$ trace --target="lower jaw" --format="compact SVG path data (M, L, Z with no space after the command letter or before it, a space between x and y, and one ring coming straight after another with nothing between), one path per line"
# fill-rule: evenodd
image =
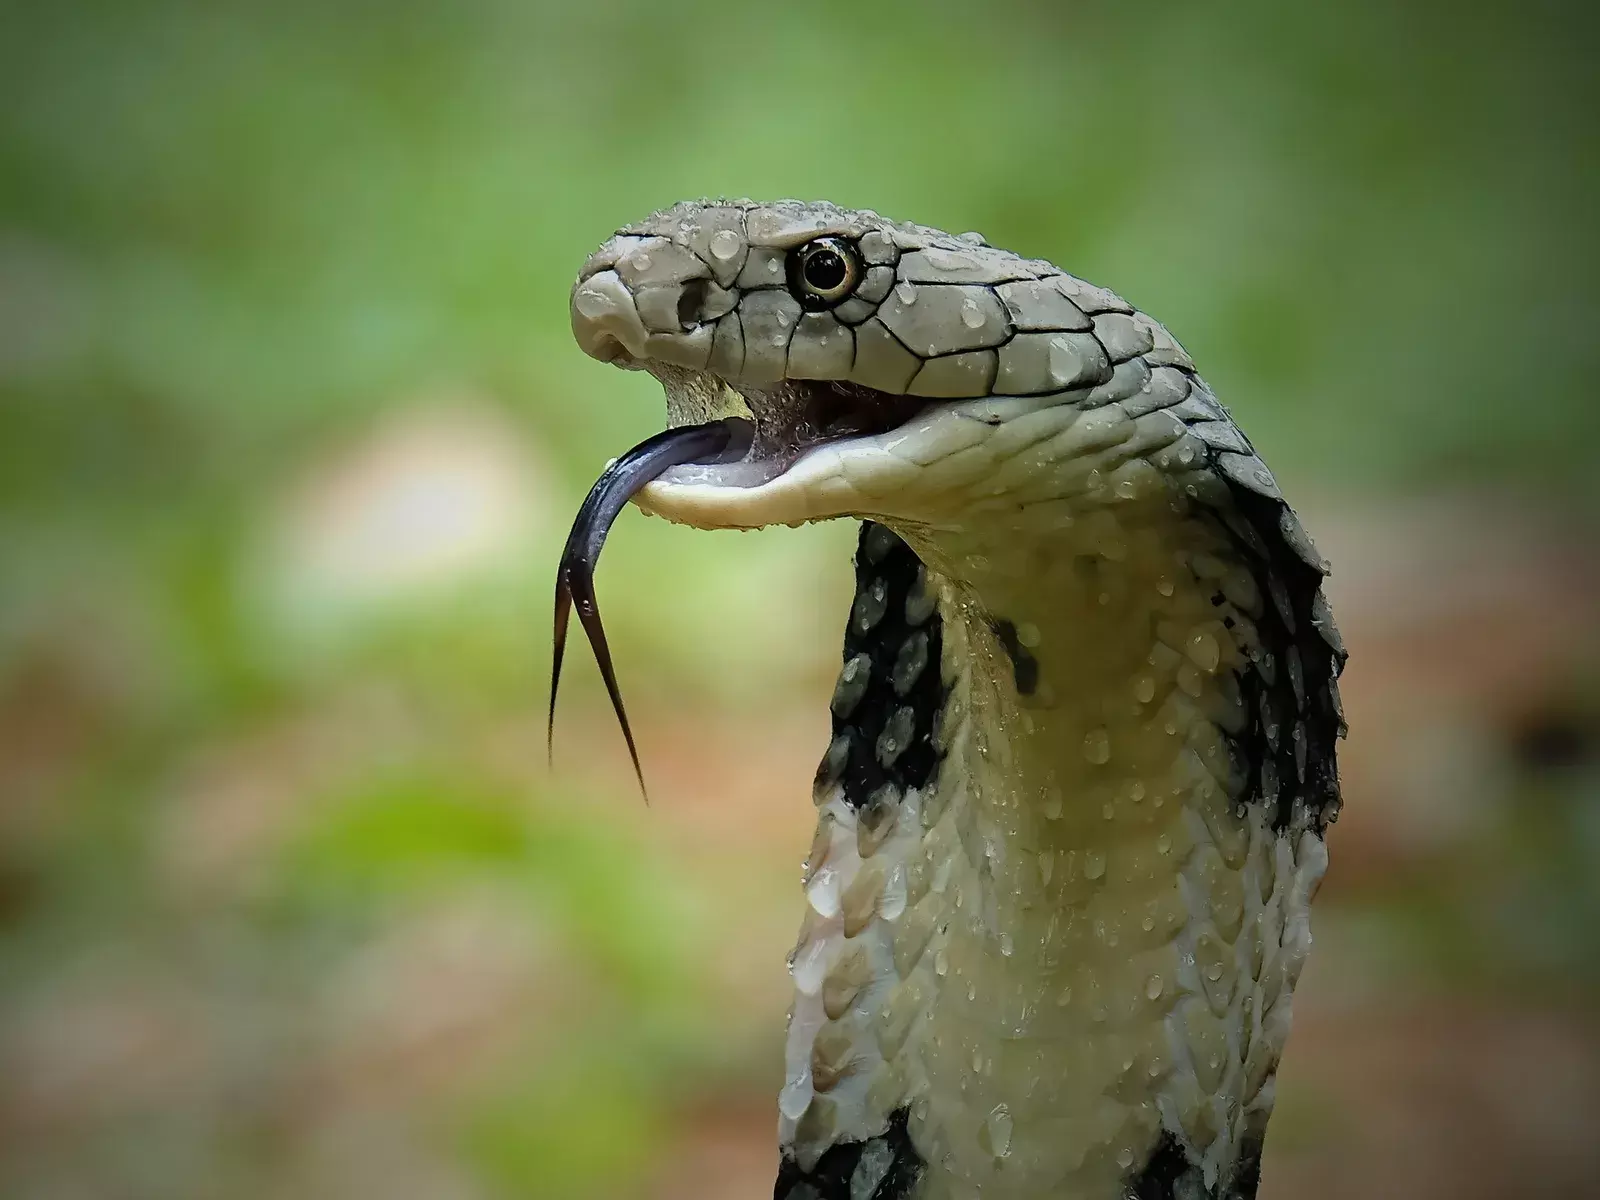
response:
M808 477L805 454L798 453L792 457L765 457L741 462L674 467L635 494L634 503L646 513L701 529L751 529L780 524L794 525L848 514L848 505L829 512Z

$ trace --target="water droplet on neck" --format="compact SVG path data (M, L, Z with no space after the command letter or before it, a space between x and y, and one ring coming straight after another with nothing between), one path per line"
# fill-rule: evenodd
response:
M1010 1152L1013 1127L1013 1120L1007 1106L1003 1104L997 1104L990 1112L982 1128L990 1153L997 1157L1006 1157Z
M1209 673L1216 671L1220 663L1220 647L1216 638L1209 630L1201 630L1194 633L1189 640L1186 650L1191 661L1202 670Z
M1063 810L1063 796L1060 787L1052 787L1047 792L1044 802L1044 812L1047 819L1054 820L1059 819Z

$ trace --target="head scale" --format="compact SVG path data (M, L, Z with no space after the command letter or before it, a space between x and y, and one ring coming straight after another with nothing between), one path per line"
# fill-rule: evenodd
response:
M953 236L931 228L891 222L875 213L793 201L684 202L618 232L585 263L572 295L572 327L583 350L597 358L672 376L675 371L711 375L754 402L753 395L790 381L809 381L892 396L946 399L1039 394L1100 383L1110 368L1092 332L1094 312L1131 311L1122 301L1047 264L989 246L976 233ZM708 414L673 411L674 424Z

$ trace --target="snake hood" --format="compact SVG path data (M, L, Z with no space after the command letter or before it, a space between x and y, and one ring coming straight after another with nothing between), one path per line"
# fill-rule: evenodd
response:
M1296 984L1310 945L1309 904L1327 862L1323 835L1340 804L1334 745L1343 731L1336 682L1345 654L1320 586L1327 568L1266 467L1166 329L1110 292L982 241L821 203L683 203L621 230L585 263L570 299L575 338L591 357L655 374L666 387L669 427L692 430L702 456L649 443L640 507L701 528L743 528L847 516L864 519L828 746L812 785L819 823L807 863L779 1112L778 1200L900 1200L1253 1196Z

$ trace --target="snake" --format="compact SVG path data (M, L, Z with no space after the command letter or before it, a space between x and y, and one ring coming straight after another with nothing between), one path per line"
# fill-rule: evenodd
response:
M840 669L829 703L830 739L811 785L818 825L802 872L803 920L788 962L793 986L777 1112L776 1200L1201 1200L1254 1197L1297 985L1311 945L1310 905L1328 863L1325 835L1341 806L1335 742L1347 731L1336 685L1347 656L1322 586L1329 568L1253 446L1164 326L1107 289L987 242L828 203L703 200L676 204L616 232L583 265L569 297L573 336L591 358L656 377L666 394L666 430L614 461L583 505L557 572L555 683L570 607L591 637L638 770L595 599L592 570L610 523L626 504L697 529L748 529L847 518L861 522Z

